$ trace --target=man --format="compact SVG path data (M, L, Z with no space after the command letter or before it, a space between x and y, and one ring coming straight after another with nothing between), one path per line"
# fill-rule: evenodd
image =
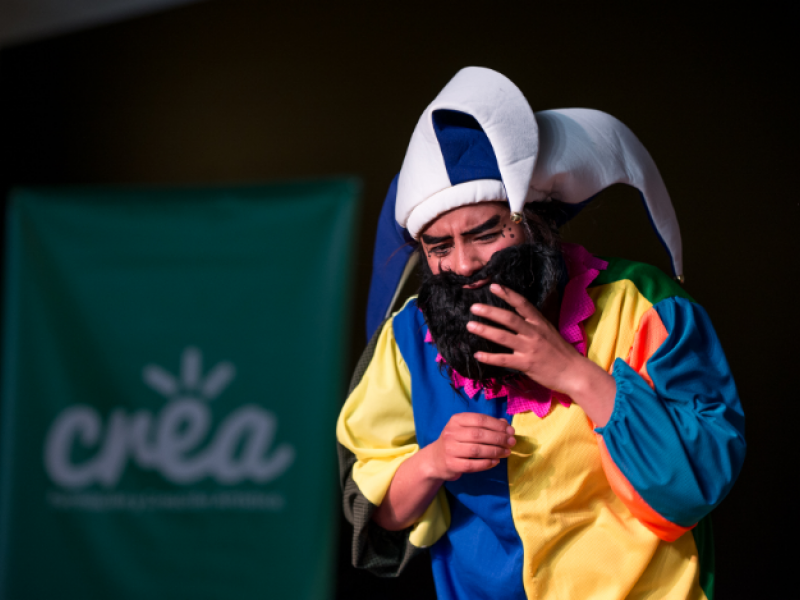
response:
M533 114L518 88L499 73L471 67L460 72L425 111L413 135L400 175L391 188L381 219L370 300L370 326L376 330L358 368L337 426L346 514L354 525L353 563L381 575L396 575L421 548L430 548L439 598L704 598L712 595L712 552L708 514L730 490L744 458L743 414L728 366L706 313L673 281L650 266L617 259L599 260L578 246L559 243L556 227L605 187L621 181L638 187L681 280L680 236L671 203L653 161L632 133L615 119L597 111L569 110ZM374 316L389 309L405 270L404 257L421 256L423 280L419 296L379 326ZM417 255L401 249L403 235L418 241Z

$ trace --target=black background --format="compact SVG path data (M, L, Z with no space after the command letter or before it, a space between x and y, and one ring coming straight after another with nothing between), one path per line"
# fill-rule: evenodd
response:
M353 364L365 341L363 320L377 213L390 180L399 169L411 132L424 108L461 66L483 65L503 72L522 89L534 109L585 107L607 111L624 121L651 151L671 194L683 231L687 290L708 310L726 349L747 414L748 457L737 486L714 514L717 546L717 599L791 597L796 527L794 487L798 414L794 371L797 367L797 232L800 201L794 185L798 169L797 52L788 14L759 4L739 9L680 10L663 3L363 3L270 3L253 0L210 0L152 16L3 49L0 54L0 187L3 199L14 185L237 183L355 173L364 181L364 202L358 258L352 356ZM651 262L668 271L668 261L633 190L615 186L566 228L563 235L597 253ZM400 580L383 581L348 567L348 540L342 540L338 573L339 598L433 598L429 569L423 558Z

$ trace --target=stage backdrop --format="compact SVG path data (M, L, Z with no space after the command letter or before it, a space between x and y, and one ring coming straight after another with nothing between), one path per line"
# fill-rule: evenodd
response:
M17 190L10 202L6 272L0 462L0 598L128 599L312 599L332 597L334 534L337 527L334 424L345 390L352 254L359 187L352 179L240 188L152 190L88 189Z

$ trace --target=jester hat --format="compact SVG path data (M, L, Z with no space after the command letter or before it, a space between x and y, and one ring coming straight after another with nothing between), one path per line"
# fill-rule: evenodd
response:
M619 182L638 189L653 227L670 256L673 272L680 281L683 277L681 237L675 211L655 163L643 145L623 123L604 112L588 109L557 109L534 113L520 90L504 75L486 68L468 67L459 71L421 115L414 131L400 172L391 183L379 218L367 315L367 333L370 338L392 308L403 284L417 262L416 241L423 229L439 215L456 208L477 202L507 200L513 218L519 218L526 203L551 199L563 202L572 217L604 189Z

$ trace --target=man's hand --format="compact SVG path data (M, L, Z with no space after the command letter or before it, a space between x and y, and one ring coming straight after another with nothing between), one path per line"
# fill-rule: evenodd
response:
M499 419L479 413L461 413L453 416L445 427L437 441L432 444L430 450L431 476L446 481L457 480L462 474L487 470L497 465L501 459L507 457L515 443L514 430L505 419Z
M479 352L474 355L478 361L519 371L545 387L568 393L570 371L574 369L574 365L582 358L545 317L523 296L503 286L492 284L491 291L514 308L515 312L478 303L471 307L472 313L506 327L509 331L472 321L467 324L468 331L513 350L513 354Z
M395 531L403 529L414 523L425 511L444 482L458 479L462 474L487 470L493 467L510 454L510 448L515 444L514 429L507 421L476 413L460 413L452 417L437 440L423 448L400 465L382 502L373 514L372 519L385 529Z
M473 313L505 327L508 331L473 321L467 324L468 331L513 350L513 354L477 352L474 356L478 361L519 371L543 386L566 394L579 404L596 425L604 426L612 414L616 392L616 384L612 376L580 354L565 340L551 323L525 298L512 290L493 283L490 290L514 308L514 312L477 303L470 308Z

